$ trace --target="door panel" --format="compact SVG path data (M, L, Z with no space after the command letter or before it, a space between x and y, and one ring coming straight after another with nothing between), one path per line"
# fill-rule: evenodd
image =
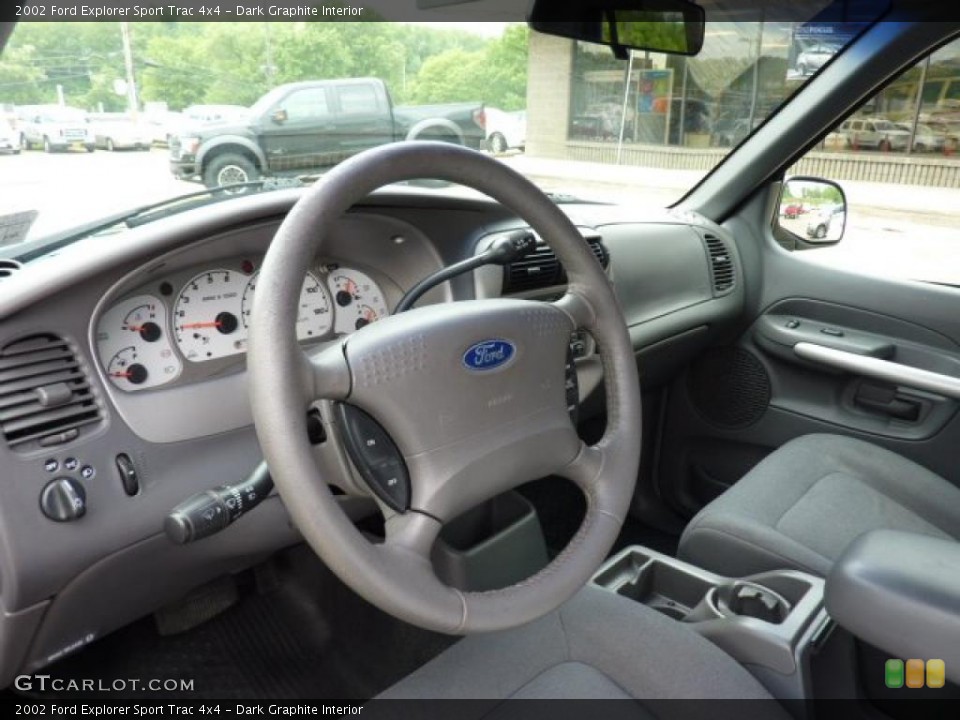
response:
M859 438L900 453L960 486L957 452L960 442L960 291L935 285L862 275L805 260L802 253L785 252L769 235L769 197L757 197L727 224L738 243L748 281L747 312L728 346L707 351L671 386L656 482L662 496L683 514L690 515L738 479L764 456L792 438L811 433L833 433Z

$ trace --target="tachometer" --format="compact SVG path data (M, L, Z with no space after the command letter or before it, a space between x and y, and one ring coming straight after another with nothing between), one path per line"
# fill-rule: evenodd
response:
M327 282L336 306L336 314L335 329L337 333L350 333L390 314L382 291L375 281L366 274L358 270L347 268L339 268L332 271L328 277Z
M240 321L242 294L247 284L247 276L232 270L219 269L201 273L186 283L177 299L173 312L174 333L180 350L189 361L200 362L242 353L245 349L246 332Z
M174 379L180 374L182 367L179 359L173 351L167 325L166 308L162 302L153 296L141 295L119 302L102 315L98 323L96 340L99 357L111 382L119 388L129 391L146 389L166 383Z
M308 273L302 285L296 323L298 340L307 340L320 338L329 332L333 323L333 315L329 298L325 289L315 275ZM259 275L259 271L249 279L243 294L241 306L242 321L245 328L249 328L251 314L254 296Z

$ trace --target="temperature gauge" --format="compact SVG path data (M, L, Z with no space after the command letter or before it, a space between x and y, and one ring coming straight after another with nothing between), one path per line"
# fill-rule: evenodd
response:
M375 281L366 274L354 269L340 268L330 273L327 280L328 287L333 297L336 308L335 331L339 333L351 333L388 315L389 311L382 291Z
M97 326L96 340L99 359L105 368L108 379L117 387L127 391L137 391L165 384L179 376L182 366L171 345L171 338L168 327L166 306L157 297L143 295L126 299L116 304L101 316Z

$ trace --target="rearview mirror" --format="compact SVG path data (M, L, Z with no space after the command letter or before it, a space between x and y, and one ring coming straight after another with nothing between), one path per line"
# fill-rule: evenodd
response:
M800 239L799 247L804 244L820 246L840 243L845 231L847 204L844 192L838 184L827 180L811 177L792 177L784 183L779 202L777 222L778 227L783 229Z
M705 17L703 8L687 0L575 0L559 3L554 0L536 0L529 18L529 26L538 32L611 46L619 57L626 58L628 49L634 49L681 55L696 55L701 49L704 37Z

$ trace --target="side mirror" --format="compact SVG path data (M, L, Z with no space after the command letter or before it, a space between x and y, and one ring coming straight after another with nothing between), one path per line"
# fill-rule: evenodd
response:
M626 59L629 49L681 55L697 55L702 48L705 28L705 13L703 8L687 0L568 0L560 4L554 0L535 0L528 22L531 28L542 33L611 46L617 56Z
M784 182L778 206L778 212L775 223L778 228L791 234L800 240L795 247L835 245L840 242L845 232L847 212L847 203L844 191L837 183L824 179L812 177L792 177Z
M271 116L272 121L277 124L281 124L285 123L288 119L288 115L285 109L280 108L274 111Z

